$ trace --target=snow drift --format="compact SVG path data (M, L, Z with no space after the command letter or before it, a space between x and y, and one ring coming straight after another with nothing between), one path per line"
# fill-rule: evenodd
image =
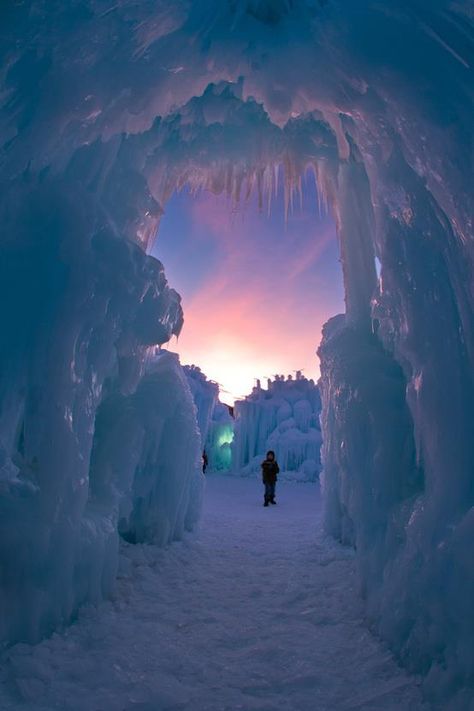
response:
M2 262L1 424L3 485L1 505L4 609L12 615L20 576L24 605L38 598L49 619L34 629L54 627L76 595L73 583L65 586L67 601L55 599L59 579L72 577L72 557L63 553L77 548L79 520L89 494L87 472L94 417L110 365L126 391L135 391L145 346L165 341L180 321L175 297L163 285L162 271L141 252L153 241L166 198L182 184L230 193L236 201L254 187L269 205L280 165L284 166L288 206L306 168L314 171L322 199L333 211L339 233L346 294L346 319L327 328L322 350L327 527L357 546L362 584L375 625L409 666L428 675L428 688L439 698L465 703L462 690L474 675L472 594L473 578L466 547L473 534L474 409L473 368L474 363L472 187L473 48L472 3L468 0L413 0L348 2L341 0L246 0L189 2L92 0L76 4L35 0L3 7L0 54L2 246L9 258ZM17 639L26 634L18 621L6 624L2 638ZM378 280L375 258L382 264Z

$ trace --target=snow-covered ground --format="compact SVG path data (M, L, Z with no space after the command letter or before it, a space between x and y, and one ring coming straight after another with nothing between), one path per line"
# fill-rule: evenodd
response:
M162 549L145 545L125 545L116 599L97 608L82 609L76 624L36 646L17 645L2 655L0 705L1 711L51 711L56 708L71 711L258 711L424 711L417 680L399 668L389 652L363 625L362 605L356 592L352 552L324 538L320 531L321 505L317 484L278 484L276 507L263 508L260 486L255 480L209 476L200 535Z

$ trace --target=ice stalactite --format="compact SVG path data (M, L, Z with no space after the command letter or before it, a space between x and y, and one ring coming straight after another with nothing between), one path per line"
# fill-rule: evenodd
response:
M340 165L337 182L340 199L335 201L336 221L341 247L341 258L344 274L346 313L348 321L363 327L370 328L371 314L371 299L375 291L376 279L374 244L374 222L369 185L363 164L351 158Z

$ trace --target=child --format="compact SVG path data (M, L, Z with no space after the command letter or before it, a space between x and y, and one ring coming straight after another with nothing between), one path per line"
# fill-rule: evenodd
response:
M275 488L277 479L277 475L279 472L279 467L277 461L276 462L274 452L270 450L267 453L266 458L261 465L262 469L262 479L265 486L264 505L268 507L269 503L276 504L275 497Z

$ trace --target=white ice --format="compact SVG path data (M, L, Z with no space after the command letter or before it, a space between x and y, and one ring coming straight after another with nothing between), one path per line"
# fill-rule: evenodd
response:
M193 397L196 410L197 422L201 437L201 449L206 452L208 460L208 471L228 471L231 466L231 444L234 434L234 419L230 414L228 406L218 400L219 387L216 382L208 379L198 366L192 365L187 365L183 367Z
M0 689L0 707L4 711L170 711L251 711L420 711L427 708L421 701L417 679L399 668L387 648L371 634L364 623L363 606L356 593L353 552L324 537L321 532L321 501L317 484L278 484L278 505L267 510L261 507L261 488L252 480L229 477L209 477L201 534L165 548L124 544L118 588L114 599L95 608L83 608L75 625L36 646L18 644L3 655L3 683Z
M261 471L260 466L267 450L273 450L280 467L280 478L299 481L314 481L318 476L321 467L320 452L322 441L320 423L321 401L319 390L314 381L305 377L298 371L295 378L277 375L274 380L268 380L266 389L261 387L259 380L249 396L235 403L235 426L234 439L231 446L233 471L242 476L256 476L260 479Z
M207 379L206 375L202 372L200 368L194 365L186 365L183 369L187 379L194 401L196 408L197 421L199 430L201 435L201 448L205 447L206 442L214 411L217 403L219 388L216 382Z

